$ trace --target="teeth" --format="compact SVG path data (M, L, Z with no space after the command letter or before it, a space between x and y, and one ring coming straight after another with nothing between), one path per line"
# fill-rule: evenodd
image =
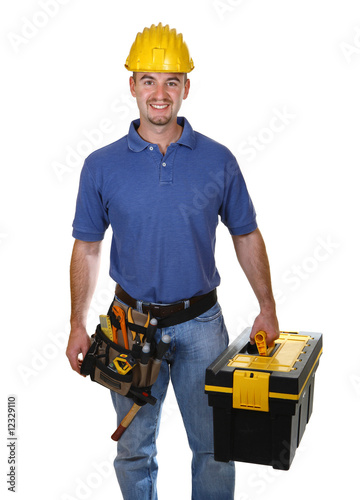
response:
M163 105L158 105L152 104L153 107L157 109L163 109L167 107L168 106L167 104Z

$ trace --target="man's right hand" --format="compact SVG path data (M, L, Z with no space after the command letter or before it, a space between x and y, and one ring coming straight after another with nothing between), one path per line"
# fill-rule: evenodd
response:
M68 358L71 366L73 370L80 374L80 370L83 358L84 358L91 344L91 340L87 333L85 328L81 327L82 328L72 328L70 334L68 343L66 351L66 355ZM78 357L82 353L82 359Z

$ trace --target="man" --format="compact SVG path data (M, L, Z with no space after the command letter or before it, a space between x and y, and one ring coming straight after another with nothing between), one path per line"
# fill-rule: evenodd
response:
M156 499L157 464L155 443L159 428L161 410L170 378L178 401L192 452L192 497L196 500L229 500L233 498L235 477L234 464L215 462L213 456L212 415L204 391L205 368L227 347L228 337L215 291L220 281L214 258L215 234L219 216L231 233L237 257L259 301L260 312L255 321L250 336L252 342L257 331L266 330L269 345L279 336L268 261L264 243L256 223L255 212L243 178L234 157L227 148L194 131L186 119L177 116L182 102L189 95L190 81L186 76L194 67L181 34L159 24L138 34L125 65L134 74L130 78L130 92L136 99L141 118L132 122L127 136L93 153L86 159L81 176L73 233L75 241L71 263L71 330L67 353L72 368L80 373L79 354L85 355L90 344L86 329L86 318L98 276L102 238L108 226L112 226L113 234L109 273L116 283L116 296L119 301L160 318L183 310L190 314L190 319L158 330L157 339L167 333L171 338L170 348L162 363L159 376L151 392L158 400L155 406L145 405L118 443L118 454L114 464L124 500ZM133 401L115 393L111 393L119 423L130 409ZM194 318L195 304L208 302L207 308Z

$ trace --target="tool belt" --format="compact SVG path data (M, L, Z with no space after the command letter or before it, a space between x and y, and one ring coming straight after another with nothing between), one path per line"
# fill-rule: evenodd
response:
M159 318L159 328L162 328L182 323L190 320L202 314L215 305L217 298L216 288L210 292L206 294L193 297L189 299L165 305L142 302L142 312L146 313L149 312L153 316ZM130 295L117 284L115 290L116 297L129 306L136 309L138 301L130 296Z
M154 405L157 401L151 394L151 388L158 376L160 369L161 359L168 347L161 341L157 344L154 338L157 328L163 328L188 321L207 311L215 304L217 299L216 290L194 300L190 299L190 306L184 309L182 303L163 306L149 304L142 307L146 312L138 312L130 304L126 305L118 301L116 297L122 300L121 290L117 287L115 297L110 307L107 315L100 316L100 321L92 337L92 343L81 364L81 374L90 376L91 380L124 396L132 398L136 404L141 405L148 403ZM155 325L151 324L153 312L160 315ZM166 315L169 311L172 307L172 314ZM134 299L128 301L134 305Z

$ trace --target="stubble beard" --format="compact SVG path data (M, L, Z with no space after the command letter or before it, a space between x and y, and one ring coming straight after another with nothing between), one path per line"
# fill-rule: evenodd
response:
M148 120L151 124L159 126L164 126L168 124L171 120L171 117L167 118L163 117L159 117L158 119L153 119L148 116Z
M152 118L150 115L149 111L148 110L147 117L149 122L154 125L160 126L164 126L168 124L172 119L172 104L170 103L165 103L168 104L171 111L169 116L160 116L156 118ZM149 107L150 105L152 103L149 103Z

